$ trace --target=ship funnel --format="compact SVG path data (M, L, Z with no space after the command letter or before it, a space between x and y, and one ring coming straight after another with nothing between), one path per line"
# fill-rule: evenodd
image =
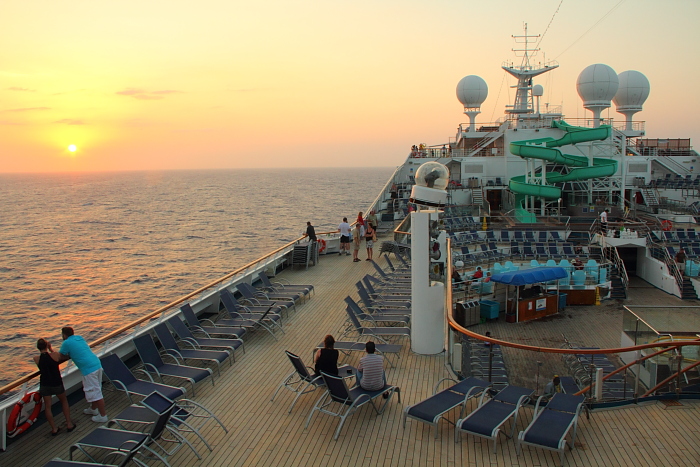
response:
M469 131L475 131L475 118L480 112L480 107L486 99L488 94L488 87L486 83L481 77L474 75L470 75L461 79L457 86L456 93L458 99L464 107L464 113L470 118L470 126Z
M649 95L650 89L650 84L646 76L640 72L632 70L622 72L618 75L619 83L619 87L613 99L617 112L623 114L626 118L626 130L632 130L632 118L634 114L642 110L643 105Z
M615 96L619 86L619 80L617 74L612 68L607 65L601 64L595 64L589 66L582 71L578 77L577 82L577 92L583 101L584 107L592 112L594 117L594 127L600 126L600 117L602 110L610 107L612 98Z

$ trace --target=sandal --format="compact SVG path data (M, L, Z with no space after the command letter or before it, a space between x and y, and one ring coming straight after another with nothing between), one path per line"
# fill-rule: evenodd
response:
M67 428L67 432L69 432L69 433L73 431L77 426L76 422L75 424L74 422L73 425L71 428Z
M61 430L60 426L55 432L53 431L51 432L51 436L57 436Z

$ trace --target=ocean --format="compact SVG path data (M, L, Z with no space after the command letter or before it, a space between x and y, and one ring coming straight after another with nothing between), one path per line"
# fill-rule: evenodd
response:
M344 215L352 222L375 198L394 168L306 168L302 169L266 169L60 174L0 174L0 315L4 324L0 333L0 387L36 369L31 359L38 337L48 338L58 350L61 326L71 326L89 342L229 272L302 235L309 220L318 232L336 230Z

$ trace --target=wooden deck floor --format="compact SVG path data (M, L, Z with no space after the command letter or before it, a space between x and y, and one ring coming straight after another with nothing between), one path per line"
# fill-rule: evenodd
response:
M409 465L422 466L445 465L558 465L558 453L525 447L520 457L516 456L516 443L501 436L495 455L489 440L463 435L460 443L454 443L454 431L451 425L441 421L437 440L433 438L432 427L409 420L404 430L401 424L402 409L429 396L438 379L448 376L443 356L419 356L410 352L410 342L406 340L396 368L388 370L388 381L401 387L402 404L395 397L384 414L377 417L369 407L363 408L348 420L337 441L332 440L338 419L316 414L308 430L304 430L305 418L321 392L301 397L292 414L286 414L293 395L285 390L272 403L270 398L276 387L292 369L284 354L284 349L297 353L310 365L313 347L328 333L336 334L346 317L342 300L354 287L354 282L372 269L368 262L353 263L348 256L321 257L320 266L283 274L294 283L314 283L318 292L285 321L286 335L278 334L279 342L262 331L246 338L247 353L239 355L234 367L222 366L223 373L213 388L208 383L199 385L195 399L217 413L230 430L228 434L213 426L203 430L215 449L211 453L200 443L195 443L204 459L200 461L186 448L170 459L173 466L314 465L322 466ZM593 412L590 419L581 419L575 450L566 454L566 465L700 465L700 404L684 402L682 408L670 409L655 403L629 409ZM620 312L608 306L570 309L570 316L534 325L496 325L490 328L496 337L548 342L554 345L562 333L580 335L583 344L589 340L599 346L619 343ZM56 455L67 459L69 446L96 427L82 412L83 404L71 408L79 428L74 432L52 438L45 424L10 445L7 452L0 454L0 466L41 465ZM107 392L108 415L113 416L129 404L122 393ZM524 408L518 423L518 431L532 419L532 408ZM523 356L512 361L522 364L538 358ZM358 353L345 361L351 364L358 362ZM57 423L64 424L63 416L57 416ZM518 374L526 374L531 370L527 367Z

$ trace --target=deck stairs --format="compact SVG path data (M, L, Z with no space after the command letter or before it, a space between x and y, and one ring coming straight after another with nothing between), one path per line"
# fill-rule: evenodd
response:
M650 187L640 187L640 190L647 206L652 207L659 207L659 201L656 192L656 190Z
M481 187L476 188L472 189L472 204L480 206L483 206L484 199L483 196L483 192Z
M683 282L681 290L681 298L685 300L697 300L698 298L696 291L691 279L687 276L683 275Z
M622 280L618 267L615 265L613 265L610 270L611 288L610 299L619 299L623 300L627 298L627 291Z

